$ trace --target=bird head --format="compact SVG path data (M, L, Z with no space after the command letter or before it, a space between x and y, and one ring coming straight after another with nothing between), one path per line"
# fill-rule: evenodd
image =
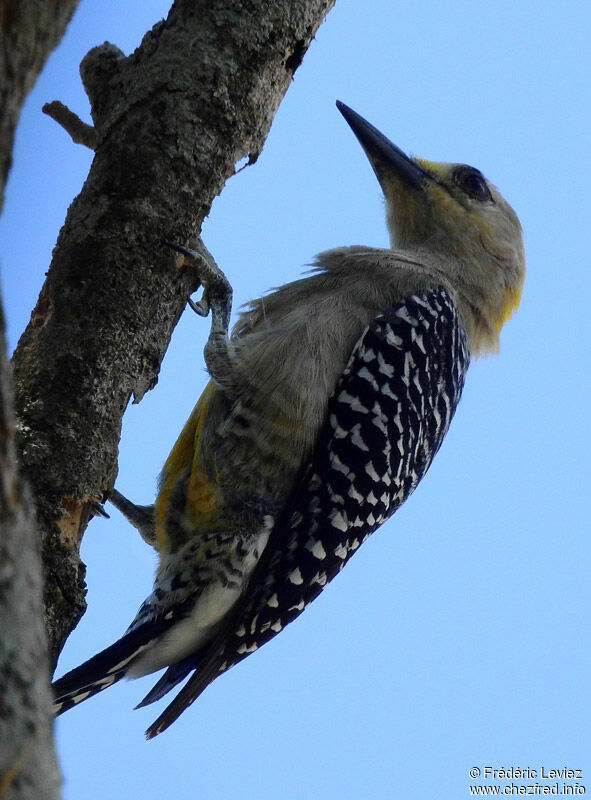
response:
M494 351L498 348L498 336L503 325L519 305L525 273L525 259L521 226L515 213L494 185L490 184L477 168L462 164L440 163L409 157L366 120L344 104L337 102L337 106L354 132L369 159L385 197L388 229L392 248L425 253L430 264L436 258L438 270L446 275L474 316L475 334L475 354Z

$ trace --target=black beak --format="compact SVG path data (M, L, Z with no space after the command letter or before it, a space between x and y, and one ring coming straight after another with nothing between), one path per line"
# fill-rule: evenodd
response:
M432 177L413 161L399 148L388 139L377 129L357 113L340 101L336 101L337 107L353 131L364 150L381 184L388 172L393 172L407 183L418 189L422 189L426 179L432 181Z

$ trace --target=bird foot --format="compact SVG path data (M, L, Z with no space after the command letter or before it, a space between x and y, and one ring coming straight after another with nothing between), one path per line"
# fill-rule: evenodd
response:
M196 302L188 297L188 303L192 310L200 316L205 317L212 311L212 330L221 331L227 331L231 312L233 291L230 283L224 273L217 265L209 252L199 239L197 249L188 248L166 241L164 244L184 256L196 271L200 282L203 287L203 294L200 300Z

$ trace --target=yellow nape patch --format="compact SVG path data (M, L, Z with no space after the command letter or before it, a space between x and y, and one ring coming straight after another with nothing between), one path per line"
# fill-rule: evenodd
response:
M198 443L205 421L210 403L215 391L211 380L205 388L202 394L173 447L164 465L161 476L160 489L155 502L155 513L157 546L158 550L167 549L168 542L163 524L169 507L171 493L180 474L189 470L193 471L193 466ZM202 496L206 507L210 501L206 501L206 492L203 484L198 490L199 480L195 487L196 496Z
M523 282L517 287L512 286L506 288L505 298L503 304L499 306L498 314L493 317L493 323L495 326L497 333L499 333L506 321L512 316L519 306L522 294Z

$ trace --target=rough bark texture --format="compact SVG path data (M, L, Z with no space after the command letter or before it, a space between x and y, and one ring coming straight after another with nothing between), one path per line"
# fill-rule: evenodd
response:
M159 366L188 295L196 286L196 279L161 242L164 238L183 244L198 233L204 217L240 158L254 162L261 150L275 112L313 36L335 0L177 0L167 19L146 35L139 49L127 58L110 43L93 49L83 60L80 72L91 103L97 152L88 179L71 206L57 242L47 280L14 357L16 406L20 421L21 458L36 499L46 573L46 620L53 659L84 610L84 569L77 552L92 506L112 487L116 474L121 417L132 395L138 401L157 381Z
M53 746L50 695L47 677L49 664L43 614L41 557L30 493L18 478L14 442L14 419L11 400L10 375L5 353L4 320L0 308L0 632L0 796L5 800L58 799L60 780Z
M3 315L0 307L0 676L0 796L5 800L57 799L60 794L60 779L52 736L51 700L47 677L49 666L46 634L43 622L43 599L41 557L30 491L18 476L14 442L14 422L10 373L6 359ZM3 206L4 190L10 167L14 133L22 106L49 54L60 40L79 0L0 0L0 211Z
M3 205L4 189L11 163L11 156L14 133L23 102L35 81L49 54L60 40L79 0L0 0L0 211Z

